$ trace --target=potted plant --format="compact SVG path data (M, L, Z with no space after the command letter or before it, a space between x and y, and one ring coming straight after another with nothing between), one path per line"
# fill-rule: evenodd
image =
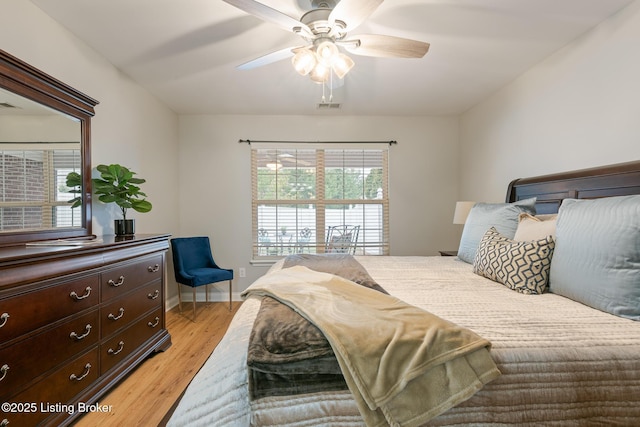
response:
M71 205L71 208L79 207L82 203L82 198L81 194L82 192L81 188L82 184L82 179L80 174L72 171L67 175L65 183L69 193L70 193L76 196L68 201Z
M122 219L118 219L114 220L115 235L133 235L135 232L135 220L131 219L127 219L127 210L132 209L141 213L149 212L152 208L152 204L146 200L146 194L140 190L139 184L146 183L145 179L133 177L136 173L123 166L116 164L107 165L101 164L96 167L97 171L100 172L100 178L96 178L92 179L94 192L103 203L114 203L120 207L122 214Z

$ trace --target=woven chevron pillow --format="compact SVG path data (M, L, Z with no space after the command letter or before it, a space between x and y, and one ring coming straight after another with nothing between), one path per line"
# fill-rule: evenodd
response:
M524 294L541 294L547 289L549 272L555 244L553 237L549 236L543 239L530 241L514 241L500 234L495 228L491 227L484 235L479 245L473 265L473 272L505 285L511 289Z

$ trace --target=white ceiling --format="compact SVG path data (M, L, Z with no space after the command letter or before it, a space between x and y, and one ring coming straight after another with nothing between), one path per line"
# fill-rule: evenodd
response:
M376 33L421 40L431 44L430 50L423 59L374 58L351 55L357 64L346 77L342 86L334 91L334 101L342 103L340 111L322 111L315 108L321 97L321 87L295 73L288 59L252 70L238 71L235 66L270 52L301 43L299 37L247 14L220 0L30 0L179 114L347 114L370 115L432 115L461 113L514 79L531 67L633 1L629 0L387 0L359 27L349 34ZM261 0L265 4L297 19L310 7L310 0Z

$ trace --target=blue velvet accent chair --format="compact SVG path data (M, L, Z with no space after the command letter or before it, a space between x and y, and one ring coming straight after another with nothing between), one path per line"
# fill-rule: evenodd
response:
M202 237L193 237L175 238L171 239L171 243L175 277L178 286L179 308L182 313L181 285L190 286L193 291L193 320L196 321L196 288L203 285L206 285L206 302L208 302L209 289L208 284L229 280L229 310L232 311L232 290L233 270L220 268L214 261L211 250L210 241L208 237L204 236Z

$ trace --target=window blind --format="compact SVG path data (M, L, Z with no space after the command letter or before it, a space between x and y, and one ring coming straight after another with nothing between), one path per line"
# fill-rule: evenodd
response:
M82 213L80 209L72 209L68 201L75 196L66 186L66 177L69 172L81 172L80 149L56 149L52 150L32 149L12 149L10 150L0 150L0 172L2 185L0 197L0 230L27 229L80 226Z
M294 253L317 253L336 252L363 255L388 255L389 248L388 148L361 148L355 145L351 148L344 148L341 144L340 148L329 147L323 148L305 146L285 147L251 148L252 188L252 215L253 259L274 259Z

